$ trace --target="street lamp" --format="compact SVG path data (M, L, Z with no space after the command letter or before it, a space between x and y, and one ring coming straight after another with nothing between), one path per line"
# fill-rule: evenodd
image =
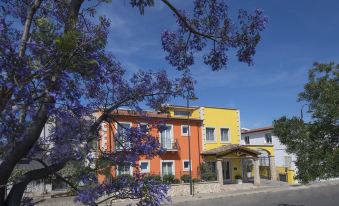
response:
M300 115L300 119L303 120L303 112L304 106L307 106L307 104L303 104L301 108Z
M198 98L194 96L190 97L191 96L187 95L187 119L188 135L188 145L189 161L189 169L190 185L190 195L193 195L193 191L192 178L192 164L191 159L190 142L190 119L189 104L189 100L190 100L194 101L198 99Z

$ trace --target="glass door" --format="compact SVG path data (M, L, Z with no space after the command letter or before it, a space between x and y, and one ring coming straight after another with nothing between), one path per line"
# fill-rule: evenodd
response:
M172 174L173 172L172 173L173 166L173 162L162 162L162 175L174 175Z
M223 176L224 183L230 183L231 181L231 165L230 161L226 160L222 162L222 166Z
M171 126L167 126L166 130L163 130L161 133L161 144L162 148L169 149L173 149L172 146L172 128Z

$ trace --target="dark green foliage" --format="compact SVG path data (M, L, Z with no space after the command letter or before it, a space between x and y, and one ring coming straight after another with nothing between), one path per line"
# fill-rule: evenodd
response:
M235 179L242 179L242 176L241 175L237 175L236 174Z
M207 181L216 181L217 179L216 173L211 170L210 166L206 163L202 163L200 166L201 178L202 180Z
M279 138L281 142L287 146L287 152L294 153L297 157L296 166L298 167L297 178L301 181L306 183L317 178L329 178L339 176L339 87L339 66L334 64L320 64L316 63L309 73L309 81L304 87L304 91L299 94L299 101L304 101L308 107L308 112L311 116L311 121L305 123L303 119L298 117L294 117L290 118L284 117L274 121L274 132Z
M186 183L190 182L190 176L191 175L185 174L181 176L181 180L185 183Z
M175 178L172 184L180 184L180 180L176 178Z
M193 182L196 183L198 183L202 181L198 178L193 178Z
M180 183L180 181L176 179L174 175L164 175L163 178L163 182L168 184L179 183Z
M158 182L161 182L162 180L161 176L157 175L148 175L150 176L146 176L145 179L149 180L150 179L154 180Z

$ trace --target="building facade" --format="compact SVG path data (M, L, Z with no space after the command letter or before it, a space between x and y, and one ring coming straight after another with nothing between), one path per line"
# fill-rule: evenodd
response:
M201 155L204 162L211 166L212 170L217 172L218 181L222 184L233 183L238 179L241 179L245 181L252 181L256 184L260 184L259 169L259 161L258 156L260 153L253 149L240 145L241 134L240 121L240 111L233 108L226 108L202 106L190 107L189 108L182 106L170 105L170 114L174 116L186 115L190 115L190 117L202 120L201 130L202 146L202 150ZM248 168L248 162L253 163L252 167ZM248 174L247 169L251 170L251 175Z
M142 127L159 122L166 125L167 129L161 132L154 128L149 130L152 136L159 139L161 145L166 151L165 153L152 159L147 159L144 157L140 157L139 166L141 172L153 175L173 175L178 179L184 175L189 174L189 161L188 130L190 131L191 147L190 145L191 157L191 162L192 178L201 178L201 174L200 167L202 163L207 164L216 175L218 181L222 184L235 183L239 179L256 184L260 184L260 178L267 178L273 180L278 180L284 177L277 178L277 174L281 175L280 156L280 146L275 146L276 138L265 133L263 137L256 137L258 134L251 130L247 131L242 131L240 125L240 111L233 108L225 108L201 106L193 106L189 107L173 105L168 105L168 113L148 112L141 114L128 110L118 110L114 115L115 120L119 123L106 123L102 125L101 134L99 145L102 151L111 152L119 152L119 148L114 144L115 140L123 130L122 128L138 127ZM124 174L133 174L136 168L121 165L112 168L111 174L114 176ZM278 151L279 158L274 154ZM287 175L287 180L292 175ZM105 177L99 177L102 181Z
M274 152L275 171L276 173L275 178L276 180L288 182L290 185L295 183L294 176L295 178L295 173L297 169L295 165L296 157L295 155L286 152L286 146L280 142L278 137L274 135L273 131L273 126L266 127L253 129L243 129L241 139L241 145L245 145L245 146L250 148L254 148L261 152L260 159L260 166L263 168L261 176L265 176L265 172L264 168L268 166L270 160L269 157L272 156L272 152Z
M161 146L165 151L162 155L154 157L153 159L147 159L144 157L140 157L140 161L138 162L141 173L146 173L152 175L158 175L162 176L167 175L173 175L179 180L184 174L189 175L188 131L190 131L191 157L191 162L192 178L198 178L198 171L201 160L200 154L201 152L201 132L200 128L202 120L190 117L189 123L186 117L174 117L169 114L160 114L156 112L148 112L141 114L128 110L118 110L114 115L116 123L106 123L102 125L101 134L101 140L98 144L102 151L111 152L119 152L120 146L115 143L116 138L119 138L119 134L123 133L123 128L138 127L147 127L147 131L154 137L159 139ZM127 174L132 175L136 168L128 165L126 166L121 165L112 168L111 172L112 176ZM151 125L160 123L167 126L161 133L158 129L150 126ZM103 175L98 179L103 180Z

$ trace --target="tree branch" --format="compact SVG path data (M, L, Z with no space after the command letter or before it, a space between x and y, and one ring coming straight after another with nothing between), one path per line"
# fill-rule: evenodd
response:
M21 42L19 50L19 57L23 57L24 53L25 53L27 41L29 36L29 33L31 26L32 21L35 14L37 10L40 6L41 2L41 0L35 0L33 6L32 6L27 14L26 20L25 21L24 30L22 35Z
M67 161L64 161L59 163L48 166L43 168L29 171L19 178L19 182L13 185L9 194L7 198L6 199L6 205L17 205L19 206L24 192L27 186L31 181L43 178L51 174L55 173L64 167L64 166Z
M179 11L167 0L163 0L161 1L171 9L174 13L184 24L187 29L194 34L200 36L204 37L211 40L216 41L218 42L217 38L221 38L219 37L207 34L202 33L195 29L186 19L183 15L181 15Z

